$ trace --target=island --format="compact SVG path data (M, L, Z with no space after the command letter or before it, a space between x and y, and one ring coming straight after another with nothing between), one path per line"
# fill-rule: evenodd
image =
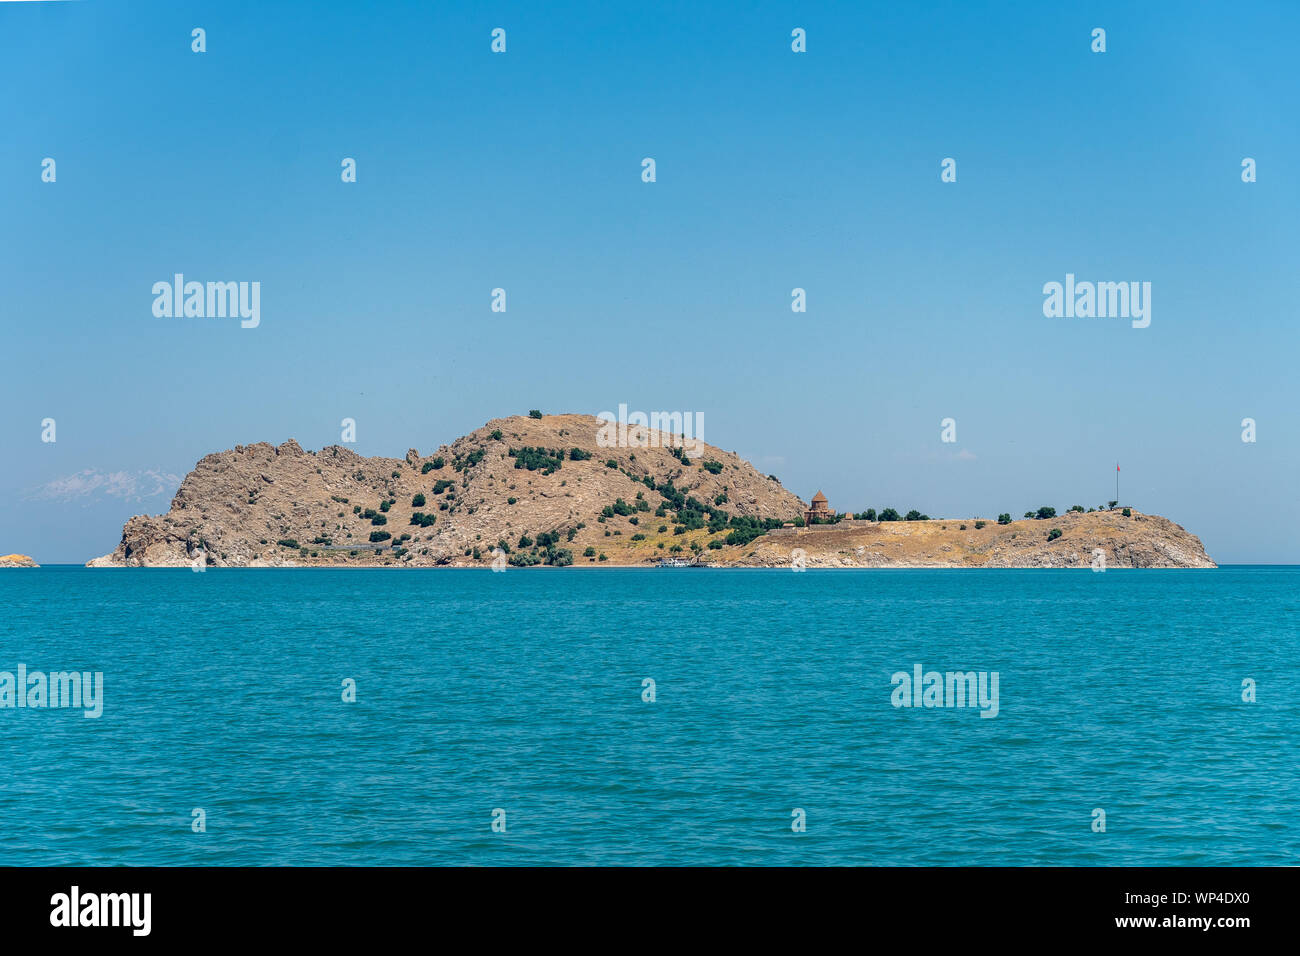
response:
M1113 503L1090 509L1041 507L1020 520L1004 513L981 517L936 519L888 508L853 514L834 512L820 491L808 504L733 452L640 425L620 430L613 441L606 420L586 415L533 413L496 419L426 456L411 448L403 458L364 457L339 444L310 452L291 439L277 446L263 442L205 456L185 478L165 515L130 517L115 551L86 563L91 567L481 567L658 566L857 568L1215 568L1198 538L1166 518Z

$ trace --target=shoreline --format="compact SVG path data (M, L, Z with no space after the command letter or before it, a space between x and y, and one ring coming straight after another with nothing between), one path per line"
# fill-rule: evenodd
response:
M211 571L280 571L284 570L343 571L469 571L500 573L484 565L444 565L422 566L398 565L281 565L211 566L202 572L196 572L188 565L108 565L93 566L74 564L43 564L44 569L75 568L90 570L165 570L204 573ZM1096 572L1088 565L1054 566L1030 565L1000 566L895 564L875 566L809 566L803 571L893 571L916 570L991 571L1087 571L1095 573L1109 573L1115 571L1205 571L1229 568L1262 567L1286 568L1300 566L1289 564L1243 564L1200 567L1172 566L1141 567L1111 566L1103 572ZM765 571L792 571L792 567L781 565L733 565L697 568L662 568L655 564L621 565L605 563L597 565L509 567L509 571L561 572L568 571L652 570Z

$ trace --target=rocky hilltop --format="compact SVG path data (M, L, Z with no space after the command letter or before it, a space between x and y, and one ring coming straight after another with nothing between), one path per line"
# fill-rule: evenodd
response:
M0 568L35 568L40 566L33 559L25 555L14 553L0 556Z
M166 515L131 517L116 549L88 566L396 566L577 565L644 565L672 556L730 566L788 566L797 548L809 567L1087 567L1100 548L1109 567L1214 567L1197 538L1161 516L1105 511L999 524L991 520L855 521L799 528L782 526L800 518L808 506L771 476L763 476L736 454L650 429L635 428L621 445L597 439L605 422L585 414L498 418L428 455L410 449L404 458L363 457L340 445L308 452L291 439L278 446L259 443L205 456L184 479Z
M604 422L586 414L499 418L426 456L412 449L402 458L365 458L340 445L307 452L292 439L278 446L260 443L206 456L183 481L166 515L131 517L115 550L89 566L192 566L197 557L212 566L482 565L492 562L496 548L514 565L586 563L635 564L658 559L685 539L655 530L662 527L742 524L746 529L776 526L801 514L804 502L733 453L700 443L681 448L682 438L653 430L635 428L626 447L603 447L597 435ZM662 550L654 545L672 537Z

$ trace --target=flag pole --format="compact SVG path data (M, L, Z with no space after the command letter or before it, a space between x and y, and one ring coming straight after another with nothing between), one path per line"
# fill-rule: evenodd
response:
M1120 467L1117 461L1116 474L1116 507L1118 507L1120 495L1119 494L1119 479Z

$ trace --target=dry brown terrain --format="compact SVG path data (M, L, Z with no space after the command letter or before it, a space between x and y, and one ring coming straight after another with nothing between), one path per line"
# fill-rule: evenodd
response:
M307 452L291 439L277 447L263 442L204 457L183 481L166 515L131 517L114 552L88 562L90 566L271 566L487 566L500 545L511 563L568 563L579 566L646 565L670 556L691 557L693 550L710 563L732 566L789 566L794 548L803 549L808 567L1088 567L1097 548L1105 552L1107 567L1213 567L1198 539L1164 518L1132 512L1078 514L975 528L975 519L880 523L857 521L799 529L776 529L743 544L725 545L729 530L687 529L661 491L667 482L697 505L722 511L729 517L792 521L808 506L736 455L708 445L684 463L666 433L646 432L650 447L600 447L596 437L601 421L588 415L499 418L427 456L411 449L404 458L365 458L340 445ZM1055 541L1046 540L1053 527L1063 532ZM391 536L371 543L371 534Z
M1215 567L1198 538L1167 519L1132 510L1129 518L1117 510L1088 513L1069 513L1049 519L1024 519L1004 525L983 518L984 527L976 528L976 519L946 519L910 522L847 522L771 532L743 547L725 549L717 553L721 561L763 566L789 566L793 549L803 548L807 567L973 567L1006 568L1091 567L1097 550L1104 554L1105 568ZM1053 528L1062 532L1055 540L1047 540Z

